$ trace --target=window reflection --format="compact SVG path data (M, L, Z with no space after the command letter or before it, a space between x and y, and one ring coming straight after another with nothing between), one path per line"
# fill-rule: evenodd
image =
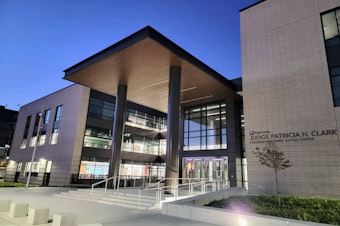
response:
M199 107L195 107L190 109L186 109L184 117L185 117L184 126L184 151L193 150L202 150L225 149L227 148L226 115L226 105L223 101L219 103L204 105Z
M340 9L337 9L322 15L322 20L323 30L325 41L326 51L331 83L333 95L334 106L340 106L340 48Z

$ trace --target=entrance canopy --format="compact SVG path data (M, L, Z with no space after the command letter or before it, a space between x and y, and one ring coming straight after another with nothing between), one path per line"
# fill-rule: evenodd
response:
M118 85L127 85L127 100L164 112L168 111L168 87L170 66L181 66L181 106L186 107L225 99L229 97L236 96L236 86L224 77L194 57L161 34L149 26L148 26L94 55L71 67L65 70L65 75L64 79L75 82L99 91L116 96Z

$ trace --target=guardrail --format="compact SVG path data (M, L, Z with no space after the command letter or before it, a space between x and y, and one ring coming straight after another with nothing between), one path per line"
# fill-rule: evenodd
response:
M201 194L204 194L208 192L210 187L210 191L217 191L223 188L229 187L229 181L226 183L218 179L204 178L164 178L155 183L150 185L150 179L144 180L146 179L142 177L143 181L142 186L137 186L143 188L138 190L138 196L139 194L138 203L138 207L142 206L141 205L141 199L142 195L148 191L155 191L155 208L161 208L162 204L162 194L171 194L174 196L170 196L173 200L177 200L181 197L190 197ZM104 192L107 193L108 185L109 181L113 180L113 190L119 192L119 187L120 181L123 180L123 187L126 187L127 183L127 180L133 180L134 182L132 187L136 187L136 180L140 180L142 178L130 178L125 177L121 178L121 176L117 176L113 177L110 177L96 183L92 184L91 189L91 201L94 193L94 188L101 184L105 183ZM178 180L173 182L171 186L165 186L165 182L168 180ZM148 182L149 186L146 186L146 180ZM196 188L196 193L194 192Z
M169 188L174 200L178 200L180 196L179 193L180 190L188 190L187 194L182 192L182 197L191 197L200 194L204 194L208 192L208 187L211 187L211 191L217 191L222 188L226 188L226 185L221 185L220 180L213 180L206 178L165 178L157 182L144 189L139 189L139 201L138 205L140 208L140 202L143 191L148 191L155 190L156 192L155 204L155 208L161 208L162 204L162 194L165 194ZM167 180L177 180L188 181L187 183L183 183L179 184L174 182L175 185L169 186L162 186L160 185ZM194 189L200 187L200 192L194 193ZM229 187L229 183L227 183L227 187Z

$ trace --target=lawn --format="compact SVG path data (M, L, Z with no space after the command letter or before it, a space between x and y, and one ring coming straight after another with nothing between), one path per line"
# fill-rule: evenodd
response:
M277 198L274 196L236 196L229 198L211 202L207 206L222 208L244 213L253 213L280 217L313 222L337 225L340 225L340 200L315 198L308 198L285 196L281 197L281 207L277 207Z
M25 184L21 183L11 182L0 181L0 188L3 187L25 187Z

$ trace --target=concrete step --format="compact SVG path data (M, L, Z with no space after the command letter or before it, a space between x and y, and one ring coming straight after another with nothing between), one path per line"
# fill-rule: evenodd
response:
M69 199L84 201L91 201L91 198L89 197L76 196L67 194L53 194L53 196L58 197Z
M104 198L101 200L109 201L116 204L117 203L122 203L137 206L146 206L150 207L154 206L155 202L154 200L145 200L141 199L140 203L138 199L128 199L113 197L115 198Z
M156 202L155 193L153 196L147 195L143 195L139 198L138 190L130 191L118 192L110 190L106 192L103 190L94 190L91 194L91 189L80 189L76 190L71 190L67 192L62 192L58 194L53 194L53 196L71 199L85 201L90 201L103 204L120 206L130 208L138 209L142 209L146 210L154 208Z

